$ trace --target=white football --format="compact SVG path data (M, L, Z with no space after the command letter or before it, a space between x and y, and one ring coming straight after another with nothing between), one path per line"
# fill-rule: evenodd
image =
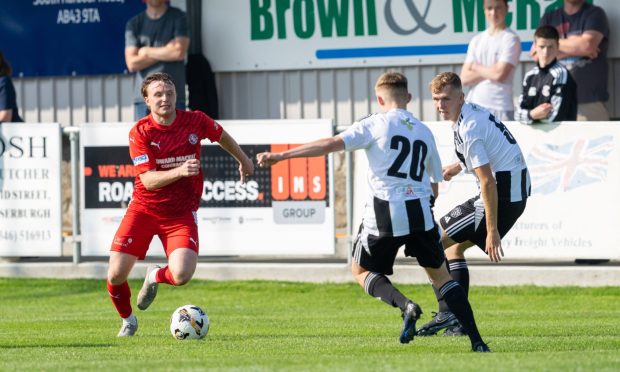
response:
M192 339L202 339L207 335L209 328L209 320L207 314L199 306L189 304L180 307L174 311L171 317L170 330L173 337L179 340Z

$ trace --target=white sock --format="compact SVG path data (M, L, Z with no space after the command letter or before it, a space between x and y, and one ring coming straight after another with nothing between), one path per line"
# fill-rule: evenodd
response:
M156 282L156 275L160 268L157 268L153 270L149 273L148 280L149 284L152 284Z
M135 324L137 323L137 319L135 315L131 314L130 316L126 318L122 318L124 324L125 323Z

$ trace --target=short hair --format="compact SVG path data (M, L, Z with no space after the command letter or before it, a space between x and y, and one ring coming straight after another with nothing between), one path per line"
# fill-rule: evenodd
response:
M408 82L406 77L402 73L394 71L388 71L379 76L375 85L375 90L382 89L386 89L389 96L393 99L401 101L408 99Z
M548 25L544 25L537 28L534 35L534 38L551 39L552 39L559 42L560 35L556 28L552 26Z
M5 58L1 50L0 53L0 76L10 76L12 72L12 69L9 63Z
M508 0L503 0L506 6L508 7L509 5L508 4Z
M444 72L437 75L433 78L429 84L429 87L432 93L438 93L442 91L445 87L450 86L455 89L462 90L462 85L461 80L457 74L453 72Z
M147 76L143 81L141 87L141 93L143 97L147 97L148 93L147 94L147 89L150 84L155 81L160 81L170 85L175 86L171 76L169 74L162 72L157 72Z

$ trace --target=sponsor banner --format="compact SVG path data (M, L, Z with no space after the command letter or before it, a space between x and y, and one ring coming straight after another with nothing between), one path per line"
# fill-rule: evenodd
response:
M204 141L201 157L204 179L203 191L197 213L202 255L300 255L333 254L335 247L332 174L332 157L285 160L270 168L256 168L256 173L243 184L239 180L238 163L218 145ZM81 127L83 174L82 251L84 255L98 256L106 255L133 192L135 174L128 150L127 137L131 124L89 124ZM332 135L332 125L330 120L278 120L272 121L222 121L221 123L251 159L261 152L283 150L304 142ZM163 256L160 239L153 239L149 252L151 256Z
M12 64L14 76L63 76L113 74L123 73L127 69L124 58L124 34L126 21L146 8L144 3L139 1L111 0L30 0L26 1L0 0L0 35L2 35L2 49L6 57Z
M620 195L617 191L620 187L620 129L616 123L588 122L536 125L530 126L509 122L507 126L518 142L526 159L532 179L532 195L528 200L525 212L502 241L506 260L516 259L524 260L620 259L620 251L614 246L615 232L620 222L620 209L612 207L620 204ZM463 172L451 181L440 183L439 195L435 208L435 218L439 219L457 205L476 195L478 191L473 175ZM453 134L448 122L427 122L435 137L444 166L457 161L453 147ZM363 192L355 192L354 221L361 223ZM365 168L356 166L355 179L355 190L365 190ZM474 248L467 251L467 257L487 258L480 249ZM357 153L354 161L367 164L363 153Z
M203 46L214 70L218 72L223 71L306 69L348 67L422 65L462 63L465 57L467 46L472 37L486 28L483 0L230 0L226 1L208 1L203 4ZM522 61L530 60L528 52L541 16L546 12L562 6L562 1L536 0L510 0L507 24L518 33L522 42ZM620 9L615 0L593 0L594 4L602 7L607 12L612 36L620 18ZM609 57L620 56L620 40L611 37Z
M17 124L3 123L0 127L0 257L17 256L60 256L62 252L61 177L61 132L59 123L21 123Z

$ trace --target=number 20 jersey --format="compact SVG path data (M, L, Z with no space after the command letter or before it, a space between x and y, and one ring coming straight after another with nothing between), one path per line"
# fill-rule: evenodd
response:
M437 183L443 179L441 162L433 135L426 125L419 121L408 111L401 109L395 109L385 113L373 114L355 123L339 135L344 142L346 151L361 149L365 150L369 165L367 176L368 195L363 217L363 225L368 233L378 236L401 236L410 234L416 231L427 231L435 227L430 201L432 195L431 182Z
M516 140L502 122L497 119L487 110L475 104L465 103L462 107L460 115L457 121L453 126L455 150L457 156L462 166L469 172L488 163L496 179L498 195L498 200L514 202L526 199L530 194L531 185L530 176L520 148Z

